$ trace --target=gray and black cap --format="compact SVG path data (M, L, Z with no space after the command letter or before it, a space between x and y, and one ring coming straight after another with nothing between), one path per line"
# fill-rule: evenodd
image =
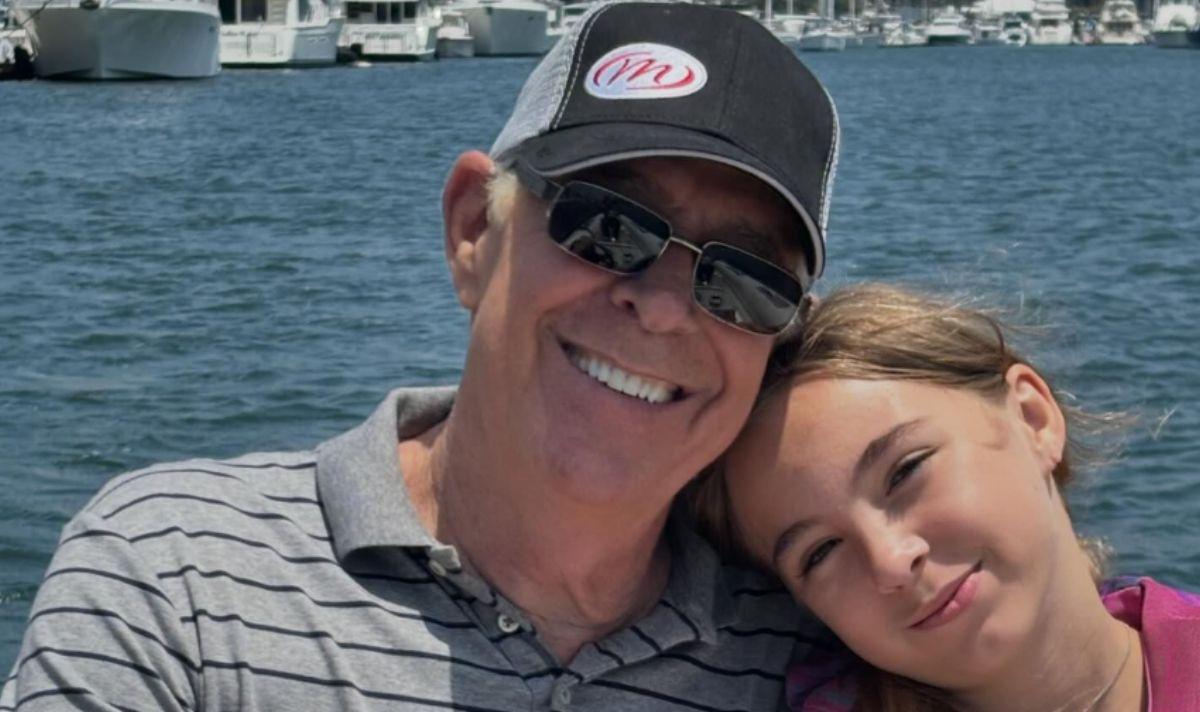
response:
M594 6L550 51L526 81L511 116L489 152L498 165L507 166L519 158L547 178L614 161L653 156L690 156L721 162L750 173L776 190L796 211L809 233L798 237L807 259L796 271L806 288L823 272L829 199L837 160L839 131L836 110L826 90L789 48L753 19L729 10L686 3L666 2L611 2Z

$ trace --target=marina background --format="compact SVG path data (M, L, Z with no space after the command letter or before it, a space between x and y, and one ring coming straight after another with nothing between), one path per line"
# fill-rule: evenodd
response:
M0 83L3 179L0 234L0 450L8 454L0 475L0 672L11 669L30 603L64 522L112 475L161 461L309 447L356 424L396 385L455 381L468 325L452 294L441 254L440 183L460 149L488 148L536 58L292 70L228 71L209 81L137 83ZM983 48L804 55L839 104L844 147L833 197L827 278L822 289L852 280L883 279L976 293L1051 326L1034 348L1065 390L1093 409L1126 408L1141 414L1122 462L1083 481L1071 498L1084 532L1105 535L1117 551L1116 570L1154 575L1173 585L1200 590L1200 554L1195 545L1200 493L1200 383L1196 331L1200 318L1200 137L1199 53L1127 48Z

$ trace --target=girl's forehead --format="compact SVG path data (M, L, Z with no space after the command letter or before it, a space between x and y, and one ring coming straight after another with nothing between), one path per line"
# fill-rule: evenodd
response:
M980 407L988 402L981 396L971 391L915 381L819 378L801 381L768 396L754 412L730 454L734 467L743 461L757 460L760 467L771 463L791 469L798 463L817 461L825 467L844 460L857 460L868 444L900 423L926 420L954 425L973 420L986 409Z

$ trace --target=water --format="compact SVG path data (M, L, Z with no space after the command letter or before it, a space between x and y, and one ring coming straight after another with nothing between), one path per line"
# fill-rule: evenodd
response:
M457 308L441 258L439 185L460 149L489 146L533 60L465 60L356 69L227 72L211 82L119 84L0 83L0 181L0 449L9 453L0 480L0 670L10 670L33 594L64 522L106 478L163 459L307 447L359 422L392 385L453 381L464 350L466 319ZM1200 387L1195 330L1200 321L1200 133L1200 53L1139 48L950 48L870 51L805 56L839 103L844 142L830 228L829 282L881 278L980 292L1056 324L1040 351L1064 385L1086 405L1141 412L1122 463L1089 479L1073 496L1084 531L1106 535L1119 552L1118 567L1200 590L1200 552L1194 532L1200 497Z

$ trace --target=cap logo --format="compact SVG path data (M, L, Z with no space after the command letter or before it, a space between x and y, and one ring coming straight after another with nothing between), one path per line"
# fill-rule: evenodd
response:
M584 81L586 92L600 99L654 99L683 97L699 91L707 83L707 71L703 64L693 56L677 48L655 43L634 43L611 50L594 63L588 71Z

